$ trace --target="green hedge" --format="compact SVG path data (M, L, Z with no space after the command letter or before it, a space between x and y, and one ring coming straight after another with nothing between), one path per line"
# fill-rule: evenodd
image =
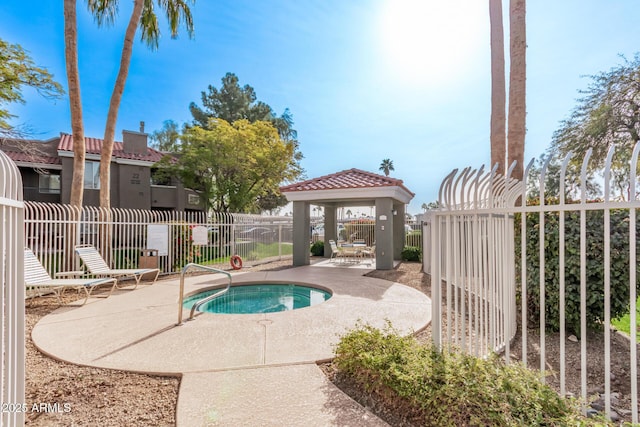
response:
M324 242L322 241L316 241L311 245L310 250L311 254L314 256L324 256Z
M407 261L414 261L419 262L421 259L422 253L421 248L413 246L407 246L405 247L404 247L401 253L402 260Z
M604 212L600 210L586 211L586 243L587 329L601 329L604 319ZM611 318L621 317L629 310L629 216L627 210L612 210L610 214L611 254ZM576 333L580 333L580 212L565 212L565 299L566 329ZM545 301L546 328L553 331L559 331L559 212L545 213ZM539 327L539 315L540 311L539 296L540 259L539 254L539 213L529 213L526 221L527 279L527 309L529 325ZM516 215L515 221L516 231L516 257L517 263L516 278L520 282L520 215ZM636 281L636 288L640 291L640 281ZM640 233L640 227L636 226L636 233Z
M411 336L402 336L389 325L383 330L361 325L342 337L336 348L334 363L339 374L347 376L371 395L384 402L386 407L404 415L413 425L432 426L540 426L603 425L601 421L582 418L576 401L561 398L554 390L540 382L538 374L517 363L504 364L501 358L494 355L486 359L479 358L455 352L442 352L430 345L421 345Z

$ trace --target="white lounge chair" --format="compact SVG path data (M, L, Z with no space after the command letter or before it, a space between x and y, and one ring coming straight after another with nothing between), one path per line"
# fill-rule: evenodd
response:
M138 286L143 276L151 273L155 273L152 285L157 280L160 270L156 268L122 269L111 269L96 249L96 248L90 245L77 245L75 249L89 275L101 277L112 277L118 280L125 277L132 277L136 283L133 289Z
M111 284L111 289L107 297L113 292L117 282L116 278L96 278L58 279L60 278L52 279L51 277L38 258L34 254L31 249L25 248L24 253L24 270L25 286L40 289L45 289L54 292L59 303L63 304L60 298L65 289L69 288L84 289L86 297L82 304L85 304L90 296L93 289L100 285ZM57 273L62 275L77 274L78 272Z
M337 261L339 257L344 257L343 251L338 246L334 240L329 240L331 251L330 262L334 262Z

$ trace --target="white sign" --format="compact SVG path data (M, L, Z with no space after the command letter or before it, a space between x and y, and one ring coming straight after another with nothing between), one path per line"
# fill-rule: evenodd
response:
M192 238L193 245L208 245L208 231L206 227L202 226L195 226L192 229L191 239Z
M147 231L147 249L153 249L157 250L159 256L168 256L168 240L169 228L168 224L149 224Z
M385 215L380 215L379 217L379 221L380 220L382 221L387 220L387 216Z

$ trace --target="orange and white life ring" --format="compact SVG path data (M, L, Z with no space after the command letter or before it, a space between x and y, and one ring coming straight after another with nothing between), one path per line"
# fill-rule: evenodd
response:
M235 270L239 270L242 268L243 264L243 262L241 257L237 255L233 255L230 259L230 263L232 268Z

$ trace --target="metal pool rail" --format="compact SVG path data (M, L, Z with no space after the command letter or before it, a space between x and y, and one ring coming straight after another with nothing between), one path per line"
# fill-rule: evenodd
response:
M191 309L190 316L188 320L192 320L194 317L196 309L207 302L227 292L231 286L232 280L231 274L225 271L211 267L192 263L185 265L181 272L180 281L180 288L178 314L178 326L183 324L182 318L184 295L184 279L185 275L189 269L196 268L202 270L209 271L226 275L228 278L228 283L226 288L216 293L206 297L200 300L193 305Z

